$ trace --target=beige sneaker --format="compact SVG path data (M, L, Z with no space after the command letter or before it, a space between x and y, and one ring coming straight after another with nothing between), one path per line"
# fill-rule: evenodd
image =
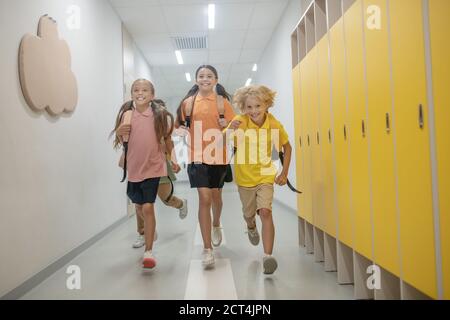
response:
M179 209L179 218L181 219L185 219L188 213L187 201L188 200L184 199L181 201L183 202L183 206Z
M263 259L263 270L264 274L273 274L274 272L277 268L277 263L276 259L272 256L270 255L266 255Z
M213 251L212 249L204 249L203 254L202 265L204 269L212 268L214 266L215 262Z
M247 232L249 240L252 245L256 246L259 244L260 238L257 227L253 228L254 229L247 228Z
M213 246L217 247L220 246L220 245L222 241L222 227L214 227L213 225L212 230L212 242Z

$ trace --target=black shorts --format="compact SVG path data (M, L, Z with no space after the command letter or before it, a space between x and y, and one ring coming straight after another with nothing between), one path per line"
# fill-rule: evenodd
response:
M202 164L191 163L188 166L187 170L189 177L191 188L216 188L221 189L224 185L227 165L210 165L202 163Z
M132 203L142 205L148 203L152 204L155 203L156 198L158 190L159 183L160 177L155 178L150 178L140 182L128 182L127 189L127 196L131 199Z

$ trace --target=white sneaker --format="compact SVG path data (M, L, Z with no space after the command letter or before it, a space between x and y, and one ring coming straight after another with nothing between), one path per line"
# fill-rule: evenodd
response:
M132 246L134 248L140 248L145 245L145 236L143 235L138 235L138 236ZM158 237L158 235L156 230L155 228L154 241L157 241Z
M143 268L146 269L153 269L156 265L156 259L153 257L152 252L153 251L145 251L143 258Z
M187 200L185 199L182 200L183 204L182 206L179 210L179 215L180 219L185 219L188 213Z
M215 262L213 251L212 249L204 249L203 254L202 265L204 268L205 269L211 268L214 266Z
M138 236L132 246L134 248L139 248L145 245L145 239L144 235L138 235Z
M220 246L220 245L222 241L222 233L221 231L222 227L214 227L213 225L212 230L212 242L213 246L217 247Z

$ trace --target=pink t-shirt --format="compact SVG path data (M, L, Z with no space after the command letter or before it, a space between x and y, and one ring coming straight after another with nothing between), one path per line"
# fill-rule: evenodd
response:
M167 176L167 172L165 156L163 148L157 140L154 123L154 116L153 111L150 106L146 111L142 113L136 110L132 111L131 128L128 146L127 161L128 181L133 182L140 182L150 178Z

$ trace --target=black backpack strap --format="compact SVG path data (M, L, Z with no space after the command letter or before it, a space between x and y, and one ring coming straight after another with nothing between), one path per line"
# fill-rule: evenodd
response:
M171 186L171 191L169 195L165 201L167 203L169 202L172 197L174 192L174 188L173 183L169 175L166 177L169 179Z
M192 121L194 107L197 94L194 94L196 95L190 97L186 100L185 115L185 126L188 128L190 128L191 124L191 119Z
M303 193L302 192L298 190L290 183L289 179L287 179L287 184L291 191L295 192L299 194ZM280 161L283 166L284 164L284 154L281 150L279 153L279 155Z

